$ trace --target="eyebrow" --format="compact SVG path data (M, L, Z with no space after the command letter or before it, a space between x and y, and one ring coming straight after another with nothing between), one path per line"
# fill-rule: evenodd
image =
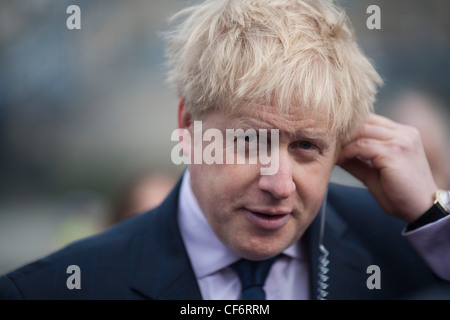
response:
M330 133L326 130L320 129L314 126L307 125L306 128L301 128L297 130L287 131L278 127L271 125L264 121L252 118L240 118L235 122L239 125L256 129L256 130L265 129L269 131L272 129L278 129L280 136L285 136L292 140L298 140L302 138L315 139L326 139L330 137Z

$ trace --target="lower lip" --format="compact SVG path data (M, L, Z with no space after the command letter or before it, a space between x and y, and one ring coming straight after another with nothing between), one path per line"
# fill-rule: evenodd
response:
M263 215L244 209L244 211L248 219L255 225L260 228L268 230L276 230L282 228L287 222L289 218L289 214L279 215L267 216Z

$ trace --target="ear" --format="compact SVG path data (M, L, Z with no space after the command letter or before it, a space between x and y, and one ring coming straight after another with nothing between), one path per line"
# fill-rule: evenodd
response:
M185 106L185 101L184 97L181 97L179 102L178 111L178 128L181 129L185 129L189 130L189 129L192 124L192 116Z
M188 157L191 152L191 137L190 132L192 128L192 116L185 106L185 101L184 97L181 97L179 102L178 111L178 123L179 141L181 154Z

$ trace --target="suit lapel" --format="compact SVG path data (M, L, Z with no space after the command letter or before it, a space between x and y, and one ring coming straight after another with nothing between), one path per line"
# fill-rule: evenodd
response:
M367 275L366 270L371 263L370 255L366 252L353 236L347 225L339 216L332 206L328 205L325 224L323 245L328 252L327 259L329 263L321 264L320 262L323 257L323 253L319 250L320 224L320 215L317 216L305 235L309 246L311 283L310 283L312 299L319 299L319 290L323 290L323 297L330 300L337 299L373 299L373 293L366 286Z
M181 179L177 185L160 207L148 213L148 228L147 233L136 238L135 243L137 250L135 268L131 274L131 289L146 298L155 299L189 299L191 300L202 299L201 294L178 228L177 219L178 198L181 183Z

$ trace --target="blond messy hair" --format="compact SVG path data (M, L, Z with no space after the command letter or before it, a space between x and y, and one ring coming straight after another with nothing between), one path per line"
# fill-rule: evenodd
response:
M184 98L187 109L194 117L212 109L229 111L256 103L260 105L277 106L280 113L288 113L294 110L307 111L327 115L331 122L331 126L340 141L349 137L354 129L372 112L377 88L383 81L355 42L354 33L344 12L331 1L313 0L208 0L200 4L187 8L172 17L172 21L183 19L174 30L168 33L167 57L170 68L168 81L176 87L179 96Z

